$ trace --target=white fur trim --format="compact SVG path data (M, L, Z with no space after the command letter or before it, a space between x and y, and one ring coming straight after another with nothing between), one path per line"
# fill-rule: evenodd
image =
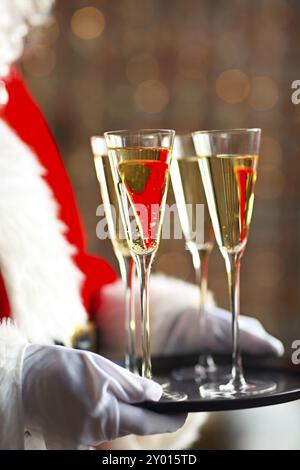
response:
M10 322L3 322L0 326L0 424L0 449L5 450L24 449L24 425L22 405L22 378L21 374L22 370L23 357L26 346L26 340L17 328Z
M41 25L47 20L49 12L55 0L0 0L0 76L4 76L8 73L10 65L21 57L24 47L25 39L30 31L31 27Z
M49 187L42 177L45 172L30 149L24 144L4 122L0 119L0 218L1 222L0 237L0 266L8 293L13 316L21 330L27 338L34 342L51 344L54 339L69 345L70 336L74 328L85 323L87 316L80 295L80 287L83 276L70 257L75 250L64 237L65 227L57 218L58 208Z

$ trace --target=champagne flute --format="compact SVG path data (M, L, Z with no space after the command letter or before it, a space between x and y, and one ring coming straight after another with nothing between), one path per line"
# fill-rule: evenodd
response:
M106 145L104 137L94 135L91 139L91 143L93 154L97 177L99 183L102 200L109 233L115 255L118 261L121 275L125 288L125 329L126 333L125 354L125 365L126 369L134 373L138 373L135 335L136 331L134 300L134 292L133 285L135 270L134 265L120 218L118 202Z
M218 382L208 383L200 386L200 392L203 397L237 397L269 392L274 390L276 386L273 382L256 380L246 381L243 372L239 336L240 292L240 262L246 246L254 204L254 189L257 176L257 168L261 129L235 129L233 130L207 131L193 133L194 142L202 177L204 187L217 243L225 262L228 277L229 293L232 316L233 361L231 378L228 383L223 383L224 379Z
M206 332L207 326L207 318L206 308L208 277L208 267L209 257L214 245L214 236L202 181L201 174L191 133L183 135L176 135L173 148L171 170L171 179L181 225L184 236L186 241L186 245L191 255L197 284L199 288L199 319L201 328ZM194 379L204 378L208 373L212 373L216 371L216 367L213 359L211 355L208 351L204 351L199 358L198 364L194 367L188 367L180 369L174 371L174 376L177 380ZM201 204L204 208L204 213L199 214L198 209ZM201 221L198 219L201 215Z
M152 378L152 370L150 350L149 288L151 267L160 242L161 230L166 201L169 178L169 170L171 155L175 133L173 130L140 130L138 131L118 131L105 133L106 142L114 171L114 179L117 190L119 203L123 222L129 248L135 262L138 278L140 283L142 334L142 377ZM184 393L166 391L165 387L163 398L167 400L183 400L188 397Z

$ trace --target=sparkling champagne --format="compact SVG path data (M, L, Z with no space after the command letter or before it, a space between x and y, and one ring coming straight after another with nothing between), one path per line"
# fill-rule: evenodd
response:
M217 242L220 248L225 251L233 254L242 251L245 247L247 241L254 203L254 190L257 174L257 169L258 155L217 155L210 157L201 156L198 161L200 166L204 188Z
M121 220L119 206L110 163L108 155L99 155L95 154L94 159L97 177L100 187L101 194L110 237L116 255L120 254L125 257L130 257L130 252Z
M123 203L125 217L127 221L126 225L128 233L128 243L133 252L138 255L150 253L157 249L159 242L163 217L162 208L165 202L168 184L169 170L170 150L165 148L138 148L122 148L110 150L113 156L117 158L119 163L118 170L120 180L118 185Z
M198 160L198 157L184 157L180 158L173 158L171 169L171 178L182 229L187 242L196 242L197 248L203 250L208 250L212 249L214 236L210 217L209 213ZM200 215L198 212L199 204L204 206L203 220L199 220ZM198 230L202 230L202 237L201 244L197 242L199 235Z

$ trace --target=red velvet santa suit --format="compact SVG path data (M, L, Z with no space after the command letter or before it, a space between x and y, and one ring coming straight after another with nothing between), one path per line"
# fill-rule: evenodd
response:
M104 260L87 254L85 246L85 236L72 189L62 163L60 155L41 112L28 92L24 83L16 68L12 67L11 72L8 77L3 80L8 94L8 102L0 107L0 116L7 124L34 153L40 163L46 170L44 179L51 189L53 196L58 204L58 217L66 225L65 238L77 249L73 257L74 262L84 275L81 289L81 293L84 304L90 316L94 316L95 308L94 301L100 287L115 280L117 275ZM12 313L8 295L5 286L5 280L1 275L0 282L0 317L9 317ZM97 295L97 302L100 297Z

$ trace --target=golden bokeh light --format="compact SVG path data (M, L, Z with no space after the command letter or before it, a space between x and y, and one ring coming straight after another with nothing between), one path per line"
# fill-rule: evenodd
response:
M53 49L45 46L36 46L28 56L24 57L22 62L25 70L29 74L34 77L41 78L48 76L54 70L56 63L56 55Z
M164 84L157 80L146 80L139 85L136 90L135 95L135 101L138 108L147 113L158 113L162 111L167 105L169 101L169 94L168 90Z
M236 104L242 102L249 95L250 89L250 82L246 74L240 70L236 69L230 69L225 71L220 74L216 81L216 91L218 96L224 101L229 104Z
M257 196L263 199L270 200L276 199L281 196L285 186L285 178L284 174L281 169L273 165L266 164L266 165L261 164L259 170L259 175L257 183L255 192Z
M268 135L263 135L261 140L260 159L262 164L264 165L264 161L271 164L275 166L280 164L282 159L282 150L280 142L274 138Z
M98 8L94 7L84 7L76 10L71 19L71 29L74 34L78 37L83 40L90 40L95 39L100 36L104 29L105 25L105 21L104 16Z
M251 92L249 98L249 102L252 108L260 111L267 110L272 108L276 105L278 101L279 95L278 87L276 83L272 78L265 76L261 76L253 78L251 85Z
M131 57L127 64L126 69L126 74L128 79L130 83L136 85L146 80L156 80L159 78L160 70L159 63L153 55L144 53L140 53L135 55Z

